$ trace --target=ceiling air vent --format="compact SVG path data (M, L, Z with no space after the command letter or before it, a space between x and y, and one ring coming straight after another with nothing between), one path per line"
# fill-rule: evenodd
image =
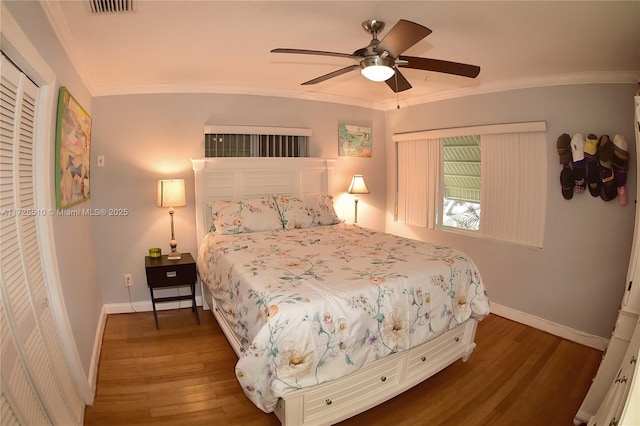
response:
M90 5L92 13L95 14L116 13L133 12L133 0L89 0Z

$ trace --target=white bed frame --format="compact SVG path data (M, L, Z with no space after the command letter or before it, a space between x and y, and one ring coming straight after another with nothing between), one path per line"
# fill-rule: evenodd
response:
M462 325L422 345L407 351L401 352L367 365L343 378L287 394L280 402L275 412L284 426L312 425L330 425L353 416L382 403L425 380L459 359L466 361L475 347L474 339L477 325L477 320L470 319ZM218 199L247 199L275 193L288 195L327 194L332 192L332 172L336 159L306 158L208 158L192 160L195 177L196 222L198 247L209 230L211 219L207 206L207 202ZM215 301L205 286L201 285L204 310L213 306L212 312L237 356L242 356L241 345L231 326L226 321Z

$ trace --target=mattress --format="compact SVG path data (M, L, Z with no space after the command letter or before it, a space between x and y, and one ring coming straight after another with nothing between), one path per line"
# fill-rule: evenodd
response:
M242 349L236 368L236 376L245 394L264 412L273 412L279 399L289 392L337 379L386 356L420 345L472 318L481 319L489 313L489 301L479 272L471 259L458 250L370 230L353 225L341 223L295 230L275 230L229 235L208 234L202 242L197 259L199 275L241 343Z

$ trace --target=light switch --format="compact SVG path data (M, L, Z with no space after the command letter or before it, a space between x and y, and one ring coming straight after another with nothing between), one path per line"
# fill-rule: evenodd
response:
M97 158L97 166L99 167L103 167L105 164L105 159L104 155L98 155Z

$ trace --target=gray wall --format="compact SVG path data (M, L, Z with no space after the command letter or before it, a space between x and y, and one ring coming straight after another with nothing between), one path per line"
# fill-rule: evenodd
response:
M243 125L311 128L312 132L310 143L310 156L337 158L332 194L336 195L336 211L347 221L353 221L353 199L345 192L353 174L362 173L372 194L360 196L358 224L384 231L384 213L386 205L385 145L384 113L364 108L309 101L270 97L205 94L154 94L142 95L96 97L93 104L94 122L92 156L105 155L105 167L92 169L93 187L92 197L95 208L127 208L130 215L121 217L95 217L93 223L98 268L99 284L105 303L129 303L129 294L123 283L123 273L133 273L132 302L150 301L144 273L144 257L150 247L161 247L164 253L169 251L170 223L168 210L156 207L156 187L158 178L185 178L187 189L187 206L176 210L174 217L178 251L196 253L194 185L190 159L204 157L204 125ZM372 125L373 143L372 158L338 157L338 123Z
M57 41L37 2L7 1L8 8L60 80L93 116L91 200L79 206L83 208L125 208L128 216L55 218L54 229L64 296L70 320L84 368L87 373L102 304L127 303L130 297L123 283L123 273L133 273L134 284L130 293L132 302L149 301L149 295L145 284L143 258L149 247L158 246L168 251L169 219L166 211L155 206L156 180L161 178L180 177L187 179L188 206L176 210L176 233L179 250L196 252L193 180L189 158L203 156L204 125L262 125L312 128L311 156L337 157L337 127L340 122L373 126L373 158L338 158L333 190L339 214L348 221L353 220L353 199L344 193L353 173L363 173L372 194L360 197L359 222L362 226L458 247L470 254L480 266L493 302L592 334L608 337L614 322L626 275L634 223L634 199L624 208L615 201L607 203L584 194L569 201L562 199L558 185L559 168L554 139L561 133L621 133L628 139L635 161L632 98L636 85L569 86L524 90L449 100L384 112L327 103L279 98L206 94L169 94L101 97L92 99ZM548 182L547 217L544 249L536 250L437 231L430 231L397 225L392 220L395 180L395 160L391 137L393 133L448 127L534 120L548 121ZM636 163L631 161L629 193L635 194ZM96 167L96 155L105 155L105 167ZM54 141L42 149L52 149Z
M634 227L636 188L636 144L633 126L635 85L582 85L540 88L466 97L395 110L387 112L387 231L459 248L472 256L481 271L491 300L498 304L585 332L608 338L614 324L625 284ZM393 133L443 128L515 122L521 121L547 121L547 174L548 186L546 222L543 249L535 249L441 231L432 231L396 223L393 219L395 176L394 144L391 139ZM585 192L568 201L562 197L559 182L560 167L556 147L556 138L563 133L623 135L629 143L632 158L628 178L629 204L623 208L616 200L605 202Z
M62 289L69 320L85 374L89 375L96 333L103 303L101 292L97 284L96 258L94 254L94 238L92 228L92 221L90 217L56 217L52 221ZM92 97L74 69L52 30L38 2L23 2L5 1L6 6L39 53L56 74L59 86L66 86L88 113L92 114ZM38 141L37 149L51 150L51 157L53 162L55 141ZM91 208L94 202L90 200L78 206L82 208ZM52 175L49 191L55 192L55 181ZM54 128L50 134L55 134Z

